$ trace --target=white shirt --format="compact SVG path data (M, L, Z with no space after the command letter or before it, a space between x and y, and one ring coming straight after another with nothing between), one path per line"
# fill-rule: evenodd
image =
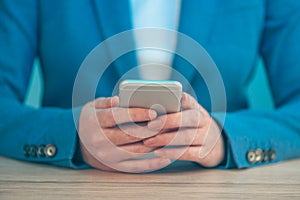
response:
M134 29L139 28L157 28L168 29L177 31L179 19L180 11L181 0L130 0L132 15L132 23ZM142 50L138 50L137 53L139 68L139 72L142 79L151 80L165 80L170 78L171 68L162 67L162 65L171 67L173 59L173 53L168 52L156 49L146 49ZM169 51L175 51L177 42L177 40L175 33L171 39L169 34L162 34L166 32L162 32L159 36L159 41L166 41ZM141 37L140 35L134 34L135 42L138 49L147 37Z

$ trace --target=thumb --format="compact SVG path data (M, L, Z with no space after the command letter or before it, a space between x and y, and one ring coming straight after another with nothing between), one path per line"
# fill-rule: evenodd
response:
M200 109L201 107L194 97L193 97L187 93L183 92L181 102L181 106L184 110L189 109Z

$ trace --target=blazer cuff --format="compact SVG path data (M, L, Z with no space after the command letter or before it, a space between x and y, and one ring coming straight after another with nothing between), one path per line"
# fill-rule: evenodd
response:
M223 138L224 146L224 157L223 161L215 168L222 169L230 169L237 168L237 165L233 157L232 150L232 145L229 140L226 132L224 129L224 123L225 115L218 113L212 113L211 115L212 117L216 122L219 126L222 131L221 132L221 137Z

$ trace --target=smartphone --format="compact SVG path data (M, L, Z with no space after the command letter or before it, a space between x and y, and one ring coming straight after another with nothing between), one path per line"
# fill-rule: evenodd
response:
M120 107L133 107L150 108L155 110L159 115L168 113L179 112L181 109L182 85L179 81L165 80L126 80L119 83L119 87Z

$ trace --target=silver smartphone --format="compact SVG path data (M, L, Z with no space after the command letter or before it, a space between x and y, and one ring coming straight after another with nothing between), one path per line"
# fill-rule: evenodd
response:
M164 80L163 81L157 80L151 81L153 80L126 80L119 83L119 87L120 107L135 107L150 108L155 110L159 114L171 113L180 111L181 107L182 88L182 84L178 81Z

